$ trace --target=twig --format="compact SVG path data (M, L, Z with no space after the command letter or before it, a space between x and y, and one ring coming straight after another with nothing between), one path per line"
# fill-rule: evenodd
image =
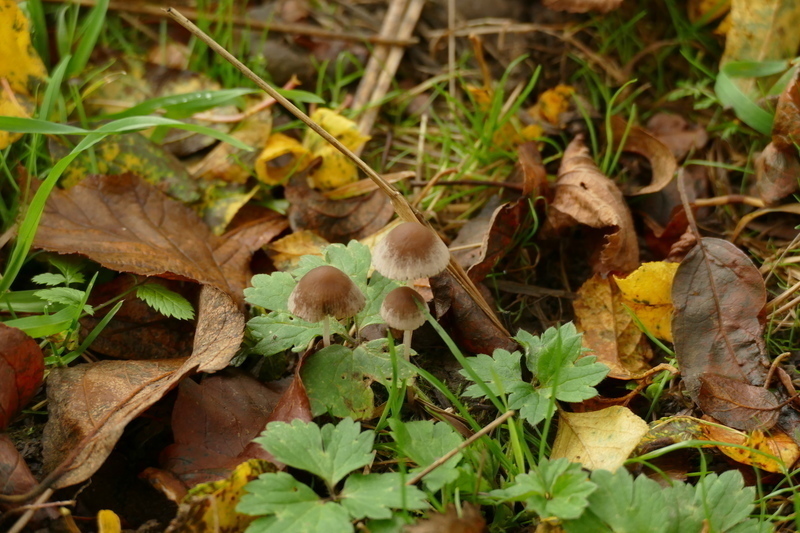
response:
M404 221L418 222L431 227L422 214L412 207L399 191L337 139L313 121L297 107L279 93L179 12L171 7L164 10L178 23L200 39L216 52L232 64L259 87L273 97L286 109L352 161L387 195L398 217ZM506 329L458 262L451 254L448 270L503 335L510 335Z
M478 439L490 432L503 423L516 413L512 410L508 411L463 442L446 454L435 461L405 483L407 487L415 484L432 471L442 465L455 455L463 450Z
M33 516L37 509L37 506L42 504L55 492L51 489L47 489L38 498L33 506L25 511L25 512L9 530L7 533L19 533L24 529Z
M237 26L265 30L278 33L305 35L318 38L354 42L369 42L375 44L380 44L398 46L407 46L415 44L419 41L413 38L403 39L327 30L306 24L297 24L270 22L266 22L239 15L225 15L224 22L233 24ZM110 0L109 5L110 10L164 17L166 12L163 7L158 5ZM198 20L201 16L199 11L190 7L182 8L191 20ZM212 13L203 13L201 17L213 22L219 22L223 20L220 16ZM96 6L96 0L71 0L71 3L87 6ZM43 0L52 3L64 3L64 0Z

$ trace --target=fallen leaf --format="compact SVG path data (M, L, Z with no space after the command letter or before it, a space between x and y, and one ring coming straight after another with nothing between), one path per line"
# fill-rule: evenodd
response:
M453 504L448 505L445 513L433 512L427 515L427 517L419 520L412 525L405 526L403 530L406 533L483 533L487 531L486 522L480 512L480 508L477 506L468 502L464 502L461 506L461 512L459 513Z
M796 192L800 186L798 179L800 172L800 160L797 155L797 151L793 146L791 149L783 150L778 149L774 143L770 143L759 155L755 160L756 182L755 186L758 196L768 205L775 205L782 199Z
M649 430L647 423L624 406L614 406L602 410L585 413L576 413L560 412L558 430L551 454L550 459L566 458L572 462L579 463L585 468L591 470L605 469L612 472L621 467L642 438Z
M680 264L673 281L672 296L675 312L672 324L676 355L687 391L696 403L701 385L700 377L705 374L717 374L733 380L757 386L763 385L769 368L763 337L763 325L759 318L766 302L766 291L762 277L750 259L734 245L721 239L703 237Z
M305 169L311 159L308 154L308 150L297 140L282 133L273 133L268 139L264 148L257 158L255 164L256 175L260 181L269 185L283 185L290 176Z
M689 416L682 415L680 416L672 416L653 421L649 425L648 431L641 439L632 456L640 456L677 443L704 438L703 427L707 424L701 419Z
M35 394L42 382L44 373L44 355L35 340L20 330L0 323L0 430L5 429L22 408Z
M651 134L668 148L676 159L682 159L690 153L703 147L708 141L708 134L704 128L695 124L691 126L686 119L679 115L667 113L657 113L648 120L646 125L647 129Z
M617 289L612 279L595 275L584 283L578 291L578 298L574 301L575 321L578 331L582 333L582 341L583 347L591 350L591 354L597 356L598 360L610 368L609 377L617 379L636 379L651 366L647 362L654 356L645 337L624 307L625 300Z
M34 243L35 247L62 253L79 253L113 270L151 276L159 276L188 279L223 290L239 301L250 277L249 261L252 254L235 241L215 236L191 209L169 198L149 184L132 175L119 176L91 176L67 191L55 190L48 199Z
M24 101L22 95L17 95L0 87L0 116L10 117L31 118L31 111L22 102ZM13 143L20 139L24 135L21 133L13 133L5 131L0 131L0 150L5 149Z
M47 76L47 72L44 64L36 52L31 42L28 20L14 0L0 0L0 78L5 78L13 92L32 95L34 86L44 81Z
M394 213L391 203L383 192L377 190L366 195L340 200L330 200L320 192L308 186L305 175L301 173L293 176L285 188L285 197L290 203L288 215L292 231L311 230L330 243L345 243L352 239L362 239L378 231L388 223Z
M671 182L677 169L677 163L675 157L666 145L644 129L634 125L628 125L627 121L616 115L611 117L612 132L615 146L620 144L627 130L623 151L636 153L648 159L652 170L652 179L650 185L639 187L628 187L624 194L631 196L654 193L660 191Z
M784 473L800 458L800 448L789 436L780 431L771 431L769 436L760 430L745 433L713 424L706 424L701 427L705 436L708 440L728 443L746 448L718 445L719 450L729 457L740 463L755 466L769 472Z
M312 130L308 128L303 141L303 147L307 149L312 159L318 157L322 158L321 165L310 172L309 178L314 189L332 189L359 180L355 164L346 156L340 152ZM356 123L327 108L317 108L311 116L312 120L318 124L350 150L358 150L370 137L362 134Z
M773 427L777 423L781 405L773 393L763 387L749 385L741 381L710 373L700 375L700 388L698 394L698 405L706 414L718 420L727 426L744 431L767 430Z
M110 510L105 509L98 511L97 520L98 533L122 533L121 524L121 520L117 514Z
M623 302L632 310L647 329L656 337L669 342L673 342L671 327L673 309L671 292L674 277L678 267L678 263L657 262L648 262L642 264L639 268L624 278L614 277L617 286L627 302Z
M606 13L616 9L621 5L623 0L544 0L543 5L550 9L560 11L566 11L572 13L585 13L591 11L602 13Z
M298 266L301 257L305 255L311 255L322 256L322 249L329 244L326 240L320 237L313 232L308 230L300 230L290 234L285 237L276 240L266 246L266 252L272 261L276 269L282 271L288 271L293 269Z
M129 422L150 407L187 375L196 372L214 372L226 367L239 348L244 332L244 318L233 301L224 293L212 287L205 287L201 291L193 353L189 358L151 361L102 361L63 368L54 368L48 378L49 418L44 430L43 451L45 470L49 472L58 467L63 469L63 475L53 484L57 489L85 481L102 465Z
M779 97L775 112L775 119L773 123L772 136L772 143L780 150L791 150L797 156L796 144L800 141L800 127L798 123L800 120L800 72L794 75Z
M543 120L555 126L562 126L562 120L561 115L570 109L573 96L575 92L574 87L562 84L558 84L555 88L544 90L539 96L535 105L526 112L535 119Z
M577 223L604 230L605 234L605 243L594 266L595 271L604 274L613 271L626 273L635 270L639 264L639 249L631 215L622 194L613 182L602 174L590 156L582 135L577 135L566 149L561 163L555 188L555 197L551 207L550 219L556 229L570 226Z
M226 479L196 486L189 497L179 506L177 515L171 522L166 530L166 533L214 531L234 533L243 532L255 517L236 512L236 507L241 497L245 493L244 486L264 473L277 471L271 463L257 459L252 459L238 465Z
M792 203L770 208L758 209L742 217L737 224L730 237L732 241L736 240L744 229L755 219L768 214L775 213L784 213L792 215L800 215L800 203ZM787 221L792 219L792 217L786 217ZM792 232L793 236L796 233Z
M0 495L12 495L25 494L35 487L38 483L28 466L11 439L6 433L0 432ZM51 508L37 510L33 521L43 520L47 518L54 519L59 514ZM19 506L14 504L0 504L0 511L7 511Z

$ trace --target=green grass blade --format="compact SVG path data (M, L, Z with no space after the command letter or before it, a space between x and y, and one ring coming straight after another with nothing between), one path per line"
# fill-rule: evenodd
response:
M69 77L78 75L84 70L95 47L103 27L108 8L109 0L98 0L87 17L81 29L81 36L80 41L74 52L73 57L68 72Z
M121 112L97 117L97 119L118 119L142 115L148 115L158 111L169 113L171 118L185 118L193 114L226 104L239 97L257 92L253 89L238 88L212 91L202 91L158 97L149 99Z
M765 135L770 135L773 121L773 115L759 106L744 94L732 78L725 73L725 69L719 72L715 86L715 91L718 98L724 105L732 107L738 118L757 131Z

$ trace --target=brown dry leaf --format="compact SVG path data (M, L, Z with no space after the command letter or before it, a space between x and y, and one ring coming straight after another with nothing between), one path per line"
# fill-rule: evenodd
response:
M225 368L238 349L243 337L244 317L230 297L215 288L206 286L201 291L193 353L189 358L152 361L103 361L52 370L48 380L49 417L43 435L43 451L45 470L50 472L63 463L63 474L54 485L57 489L87 480L106 459L128 423L157 401L186 375L196 372L213 372Z
M375 191L366 195L340 200L330 200L322 193L308 186L305 174L301 173L292 177L285 188L285 197L291 203L288 214L292 231L307 230L313 231L326 240L333 243L345 243L352 239L362 239L378 231L388 223L394 213L391 203L382 191Z
M591 350L592 355L597 355L598 361L610 367L609 377L620 379L636 379L651 367L648 363L653 355L646 338L623 306L624 300L611 277L603 279L600 275L595 275L584 283L578 291L578 298L574 301L575 321L578 331L583 332L582 341L583 347Z
M700 377L705 374L717 374L733 380L757 386L763 385L770 365L764 355L763 324L759 318L766 302L766 291L762 277L750 259L734 245L721 239L703 237L680 264L673 282L672 297L675 313L672 324L676 355L688 394L697 402L701 384Z
M449 504L445 513L438 513L434 512L429 514L427 518L419 520L415 524L405 527L403 531L406 533L483 533L487 531L485 518L482 517L479 507L467 502L462 505L460 516L454 505Z
M772 143L780 150L792 150L796 157L797 153L795 144L800 142L800 74L796 73L779 97L775 112L775 117L772 130Z
M5 429L22 408L35 394L42 382L44 373L44 356L41 349L35 340L19 329L0 323L0 431Z
M558 430L550 458L555 459L564 457L590 470L604 469L612 472L620 468L649 429L648 424L624 406L614 406L602 410L584 413L571 413L560 411Z
M705 436L708 440L728 443L745 447L751 449L745 449L737 447L718 446L719 450L736 461L745 464L754 466L770 472L785 473L800 457L800 448L788 435L781 431L771 431L769 435L757 429L750 434L712 424L704 424L702 428Z
M730 237L732 241L735 241L743 230L755 219L762 216L773 213L784 213L792 215L800 215L800 203L793 203L772 208L765 208L754 211L742 217ZM790 216L787 220L791 220Z
M798 180L800 173L800 160L797 155L797 151L794 147L784 150L779 149L771 142L759 155L755 161L756 179L755 189L760 197L768 205L775 205L782 199L798 190L799 185Z
M0 495L12 495L25 494L39 484L11 439L6 433L0 432ZM53 509L39 509L34 516L34 521L57 518L58 513ZM7 511L16 507L18 505L0 504L0 516L4 516L2 511Z
M44 81L47 75L46 68L31 43L28 20L22 11L14 0L0 0L0 78L5 78L14 93L33 94L32 90L33 86Z
M329 244L326 240L320 237L314 232L307 230L301 230L290 234L267 245L266 250L276 269L282 271L288 271L293 269L299 264L300 258L304 255L313 255L322 256L322 249Z
M566 149L561 163L555 188L555 197L551 207L550 219L556 229L570 226L578 223L606 231L605 243L594 266L595 271L604 274L613 271L625 273L635 270L639 264L639 249L631 215L622 194L613 181L602 174L590 156L582 135L577 135Z
M780 403L773 393L762 387L757 387L719 375L708 373L700 376L700 387L698 395L698 405L706 414L718 420L725 425L742 431L767 430L773 427L777 423L780 412Z
M671 323L673 312L671 293L673 281L679 263L655 262L648 262L642 264L638 269L624 278L614 277L617 286L624 297L625 303L634 313L651 334L660 339L673 342Z
M62 253L79 253L113 270L149 276L158 276L192 280L221 289L240 301L243 288L250 282L249 261L252 254L235 240L215 236L191 209L169 198L149 184L134 176L127 174L120 176L90 176L70 190L54 190L47 202L34 243L35 247ZM283 223L276 218L273 237Z
M565 11L573 13L585 13L591 11L606 13L616 9L621 5L623 0L544 0L543 5L551 10Z
M624 151L638 154L648 159L652 170L652 179L649 185L641 187L632 187L625 191L626 195L632 196L652 193L660 191L671 182L677 169L677 161L668 147L661 141L642 128L634 125L628 126L627 121L618 116L612 116L611 121L614 144L618 145L627 131L627 136L623 147Z
M667 147L676 159L682 159L691 152L702 148L708 141L708 135L704 127L696 125L690 125L686 119L679 115L667 113L656 113L647 122L647 130Z

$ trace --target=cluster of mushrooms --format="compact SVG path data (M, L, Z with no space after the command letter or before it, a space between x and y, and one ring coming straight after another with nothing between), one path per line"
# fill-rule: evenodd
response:
M406 222L395 227L375 248L372 257L373 267L385 277L405 282L416 279L434 276L446 269L450 256L448 249L435 232L420 223ZM302 277L290 295L288 306L291 313L310 322L323 322L323 346L330 346L330 316L337 320L353 317L364 308L366 302L363 294L346 274L333 266L320 266L311 270ZM380 314L389 327L403 331L404 356L408 361L412 332L424 323L425 317L420 308L425 302L416 290L404 285L389 292L382 304Z

